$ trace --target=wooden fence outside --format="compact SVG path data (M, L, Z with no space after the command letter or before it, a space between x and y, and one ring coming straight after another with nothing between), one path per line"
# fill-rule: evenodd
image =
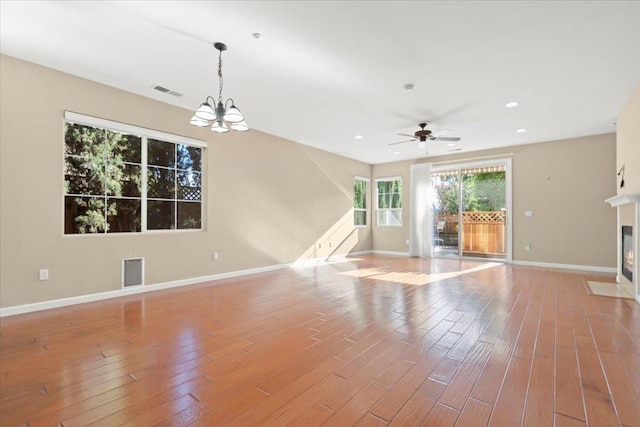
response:
M463 237L463 252L468 252L486 254L505 255L505 235L506 211L492 211L480 212L470 211L462 213ZM446 215L438 215L436 221L437 227L437 232L445 234L457 234L458 230L458 222L459 218L457 214L448 214Z

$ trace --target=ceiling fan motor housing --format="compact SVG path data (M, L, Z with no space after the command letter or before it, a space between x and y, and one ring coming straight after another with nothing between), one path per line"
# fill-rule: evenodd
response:
M427 122L422 122L424 123L419 123L418 125L421 129L415 132L414 134L415 138L417 138L422 142L426 141L427 138L431 139L431 135L432 131L427 129L425 129L428 124Z
M431 130L423 129L422 130L416 131L414 135L415 135L415 137L420 139L420 141L424 141L428 138L429 138L432 132Z

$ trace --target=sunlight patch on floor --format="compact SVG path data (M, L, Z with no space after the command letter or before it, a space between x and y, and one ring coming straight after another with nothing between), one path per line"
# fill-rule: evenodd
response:
M483 263L475 267L467 269L455 271L429 274L428 273L400 272L387 271L384 267L376 268L365 268L339 273L341 274L361 278L367 278L392 282L417 286L421 286L442 280L453 278L502 265L502 263L492 262L487 263Z

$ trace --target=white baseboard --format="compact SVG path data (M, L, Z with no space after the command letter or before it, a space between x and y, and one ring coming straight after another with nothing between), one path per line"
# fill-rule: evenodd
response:
M312 258L308 259L298 260L289 264L288 266L292 268L302 268L315 266L323 264L327 262L329 258L320 257L322 258Z
M607 267L593 266L581 265L565 264L555 263L539 262L529 261L513 260L511 264L517 265L561 269L584 271L596 272L605 273L611 273L615 274L618 270L614 267Z
M93 294L64 298L40 302L9 307L0 308L0 317L8 316L49 309L119 297L148 292L219 280L289 268L293 264L279 264L275 265L255 268L230 272L184 279L156 284L137 286Z
M347 257L361 256L362 255L372 254L374 252L371 250L365 250L367 251L352 252L345 255Z
M335 255L328 258L319 258L303 260L290 263L281 264L203 276L167 282L132 287L92 294L58 299L22 305L0 308L0 317L8 316L67 306L148 292L184 286L260 273L268 272L288 268L301 268L319 265L328 262L333 262L345 259L350 256L357 256L371 253L371 251L362 251L346 254Z
M370 253L381 255L398 256L408 257L409 256L409 252L404 252L388 251L378 250L374 250Z
M342 254L337 254L326 257L314 258L299 260L289 264L289 267L294 268L301 268L315 266L330 262L338 262L343 261L350 257L358 256L372 253L372 251L360 251L358 252L354 252Z

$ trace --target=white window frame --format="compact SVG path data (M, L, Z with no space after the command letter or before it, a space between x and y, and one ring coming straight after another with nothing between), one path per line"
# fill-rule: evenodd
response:
M365 209L353 207L354 213L354 226L357 228L365 228L369 227L370 222L368 212L369 208L369 196L370 182L370 178L356 175L354 178L354 185L356 181L365 181ZM363 225L359 224L355 224L355 212L365 212L365 224ZM355 199L355 193L354 195L354 201Z
M392 176L390 177L386 177L376 178L375 181L376 197L375 195L376 205L376 225L379 227L403 227L402 214L403 207L397 208L379 208L379 198L378 183L381 182L399 181L402 187L402 176ZM387 219L387 223L391 216L392 211L399 212L399 224L388 224L390 223L380 224L380 212L385 212L385 216ZM404 190L404 186L400 194L400 198L401 204L403 197L402 193Z
M114 236L162 233L189 232L201 232L206 230L205 175L205 149L207 145L205 141L119 122L109 120L64 110L64 122L78 124L121 133L135 135L141 137L141 217L141 232L129 232L107 233L109 232L65 234L65 198L67 194L63 190L62 206L63 218L62 233L64 237L91 236ZM186 229L159 229L147 230L147 223L147 172L148 163L147 154L147 147L148 139L154 139L166 142L196 147L202 149L201 180L201 198L200 203L201 207L200 228ZM177 210L177 199L166 199L176 202ZM63 165L67 161L63 159ZM176 216L175 221L177 221L177 211Z
M95 117L69 111L64 111L64 120L78 124L91 126L123 133L145 136L152 139L159 139L168 142L179 144L189 145L206 149L207 145L205 141L164 132L133 125L123 123Z

